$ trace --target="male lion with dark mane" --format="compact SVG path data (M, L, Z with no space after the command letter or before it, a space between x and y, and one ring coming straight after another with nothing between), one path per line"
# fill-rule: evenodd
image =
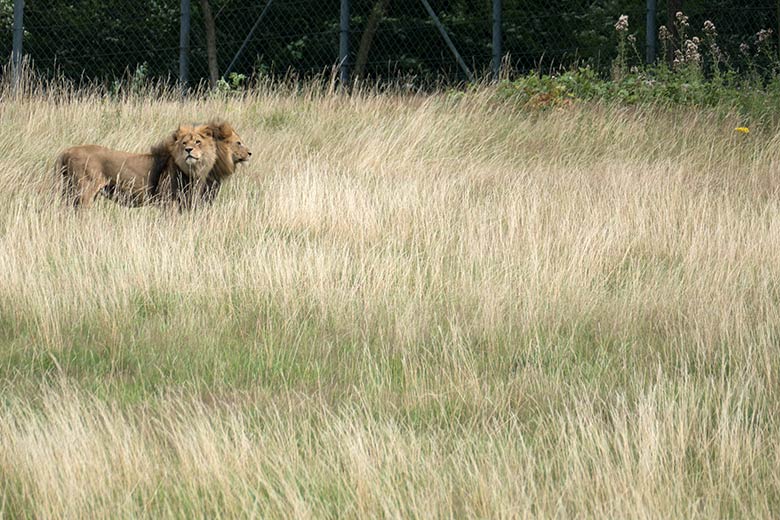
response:
M131 206L139 206L170 198L179 204L179 208L190 207L196 198L201 198L209 175L217 160L217 147L212 128L208 125L182 125L164 141L151 149L150 153L136 154L109 149L98 145L85 145L68 148L57 158L57 169L65 183L65 195L74 206L89 207L99 192L117 202ZM161 191L164 186L169 188L168 194Z

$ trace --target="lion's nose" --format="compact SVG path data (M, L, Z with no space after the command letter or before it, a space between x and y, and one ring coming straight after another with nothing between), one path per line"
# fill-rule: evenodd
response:
M185 150L188 154L189 153L194 149L191 147L186 147Z

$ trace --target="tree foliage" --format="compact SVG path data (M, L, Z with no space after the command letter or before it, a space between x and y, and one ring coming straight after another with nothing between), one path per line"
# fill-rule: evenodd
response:
M178 69L180 0L27 0L25 10L25 52L39 70L60 73L72 78L109 79L120 77L142 65L149 76L175 78ZM614 22L621 13L629 16L630 30L639 43L639 55L644 53L645 3L634 0L551 0L543 3L533 0L503 0L503 49L518 70L547 70L579 64L607 72L615 54ZM275 0L237 60L233 70L248 76L255 74L284 74L290 69L302 74L321 72L333 66L338 60L339 2L324 3L317 0ZM364 73L370 77L405 75L458 77L458 65L419 0L384 0L364 60ZM752 1L747 9L743 0L684 0L684 6L692 25L700 26L706 18L712 20L718 28L723 48L732 60L738 61L740 43L754 44L754 33L763 28L778 28L776 0ZM492 0L429 0L466 62L478 73L489 68L491 53ZM216 26L217 60L224 74L267 2L241 2L237 0L210 0ZM195 80L208 78L207 49L201 2L192 2L191 75ZM350 21L351 60L355 61L363 34L378 0L353 0ZM4 52L10 56L13 0L0 0L0 34ZM660 1L656 26L667 23L666 2Z

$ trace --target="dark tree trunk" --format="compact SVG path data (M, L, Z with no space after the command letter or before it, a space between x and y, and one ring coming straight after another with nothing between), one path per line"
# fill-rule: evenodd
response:
M214 18L210 7L209 0L200 0L202 10L205 29L208 65L209 73L209 83L211 88L216 87L219 76L216 47L216 34Z
M379 23L384 15L389 0L377 0L370 14L364 30L362 34L356 59L354 71L354 77L359 78L364 74L365 67L368 57Z

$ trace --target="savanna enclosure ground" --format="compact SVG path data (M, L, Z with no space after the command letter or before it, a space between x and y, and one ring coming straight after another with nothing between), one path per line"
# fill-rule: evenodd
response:
M339 94L266 87L247 95L180 100L173 96L29 95L0 105L0 517L483 517L772 517L780 508L780 204L780 135L768 127L738 134L739 116L726 111L577 103L550 110L524 111L496 98L488 87L461 95ZM75 213L52 199L54 157L68 145L91 143L142 153L182 122L205 121L217 115L232 122L254 155L228 182L212 207L182 214L155 207L128 209L100 199L92 209Z

